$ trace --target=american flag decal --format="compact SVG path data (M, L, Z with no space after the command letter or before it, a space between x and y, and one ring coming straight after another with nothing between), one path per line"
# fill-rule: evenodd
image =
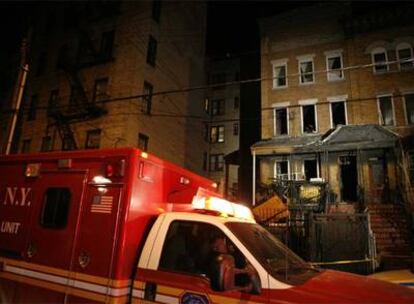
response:
M112 211L113 200L113 196L102 196L96 195L98 196L94 196L93 201L91 207L91 212L94 213L105 213L110 214Z

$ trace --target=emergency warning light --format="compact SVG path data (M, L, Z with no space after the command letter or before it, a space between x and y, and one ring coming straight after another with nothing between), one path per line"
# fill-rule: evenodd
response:
M240 204L233 203L224 199L216 197L207 197L196 195L193 199L192 206L193 204L194 209L201 210L214 211L219 212L221 216L227 217L230 216L252 222L255 222L253 214L249 208Z
M40 163L30 163L32 164L27 164L25 171L25 176L28 177L37 177L39 175L40 171Z

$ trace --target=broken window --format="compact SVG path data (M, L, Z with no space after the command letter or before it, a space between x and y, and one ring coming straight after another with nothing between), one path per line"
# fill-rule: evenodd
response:
M374 73L380 73L387 72L388 70L387 57L387 53L385 49L386 48L376 48L371 52Z
M303 133L312 133L316 132L316 116L315 105L306 105L302 106L302 119Z
M379 115L380 125L386 126L390 126L394 125L394 117L393 112L392 97L390 96L382 96L378 98Z
M413 56L413 51L411 45L407 43L402 43L397 46L397 58L399 62L399 66L400 70L409 70L413 68L414 67Z
M301 84L308 83L313 83L314 81L313 61L314 60L303 60L305 61L300 61L300 82Z
M404 95L405 107L406 112L406 116L407 124L414 124L414 93L410 93L412 94L408 94Z
M287 85L287 64L283 64L279 65L274 65L273 70L273 87L276 88L286 87Z
M312 159L310 160L304 160L304 171L305 179L309 181L312 178L317 178L318 176L317 167L317 163L316 159Z
M342 67L343 69L342 62L342 55L340 54L334 54L336 55L331 55L327 56L327 68L328 72L327 77L328 75L328 81L332 81L339 80L343 79L343 72Z
M274 110L275 128L275 136L288 134L288 119L287 108L277 108Z
M331 113L332 117L331 118L332 124L332 128L334 128L339 125L346 125L346 116L345 103L344 101L341 101L337 102L332 102L331 105Z
M281 161L275 161L274 166L274 175L275 179L280 180L288 180L289 178L289 168L288 170L289 164L287 160L283 160Z

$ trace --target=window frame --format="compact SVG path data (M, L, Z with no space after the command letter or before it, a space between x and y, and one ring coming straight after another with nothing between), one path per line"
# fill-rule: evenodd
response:
M303 179L306 180L310 181L311 178L320 178L320 172L319 163L317 158L304 158L302 162L302 169ZM305 167L305 162L308 161L314 161L316 165L316 177L310 177L309 180L307 179Z
M286 180L290 180L290 176L291 172L290 163L289 159L276 159L278 160L274 160L273 167L273 178L277 180L278 179L278 175L279 176L285 175L282 173L278 174L277 170L278 168L278 164L287 162L287 178ZM285 180L286 179L281 178L283 179L279 179L281 180Z
M386 48L382 47L375 47L371 52L371 62L373 66L373 73L376 74L383 74L389 72L389 65L388 56ZM385 60L386 61L377 63L375 60L375 55L377 55L378 54L385 54ZM377 70L378 65L379 66L385 66L386 68L386 70Z
M392 94L384 94L380 95L377 95L377 108L378 120L378 124L381 126L389 127L396 126L396 116L394 103L394 99ZM391 104L392 118L393 122L391 125L387 125L381 121L382 115L381 109L380 105L381 105L380 99L386 97L390 97Z
M413 69L414 67L414 62L413 49L412 45L406 42L401 42L403 43L399 43L396 47L396 56L398 61L398 65L399 71L409 71ZM404 62L403 63L399 60L401 60L399 52L399 51L409 49L410 51L410 56L408 59L413 61L409 62L405 62L406 65L407 63L407 67L406 68L402 68L402 64L404 64ZM411 63L411 66L408 65L410 65Z
M316 83L315 66L314 59L315 55L313 54L311 54L309 55L298 56L297 58L298 62L299 85L310 85ZM306 63L307 62L311 62L312 72L310 73L303 73L302 75L302 71L301 67L302 63ZM312 81L302 81L302 76L309 75L309 74L312 75Z
M333 117L332 104L337 103L343 102L344 103L345 119L345 125L348 125L348 114L347 103L348 95L344 95L342 96L328 97L327 100L329 103L330 122L330 127L332 128L336 128L333 123Z
M327 77L327 81L330 82L341 81L345 79L344 69L343 62L343 51L341 50L334 50L336 51L331 51L325 52L326 64ZM338 69L330 69L329 64L329 59L333 58L337 58L335 57L339 57L340 63L340 68ZM332 78L333 73L337 72L338 71L339 71L341 76L338 78Z
M224 143L225 141L225 129L224 125L213 125L215 126L210 126L209 133L209 142L212 143ZM216 138L214 141L212 137L213 131L214 130L216 130ZM222 134L222 138L220 140L220 134ZM219 131L223 130L222 131L222 132Z
M311 99L307 100L299 100L301 118L300 123L301 121L301 134L305 135L312 134L317 134L319 131L318 121L317 104L318 99ZM315 126L315 130L312 132L305 132L304 129L304 116L303 107L306 106L310 106L313 105L314 107L314 114Z
M149 136L143 133L139 133L138 136L138 141L137 145L138 149L142 150L142 151L146 152L148 151L149 141ZM141 140L143 140L144 144L144 146L141 146Z
M210 102L210 116L214 117L215 116L220 116L225 115L226 110L225 112L226 103L224 98L215 98L217 99L212 99ZM213 113L213 109L214 110L217 109L217 113Z
M85 149L99 149L101 145L101 141L102 129L98 128L97 129L87 130L86 138L85 143ZM98 136L98 144L91 144L90 141L94 139L92 136Z
M208 160L209 160L208 167L209 172L220 172L224 171L224 165L225 163L224 158L224 154L222 153L213 153L215 154L210 154ZM215 164L214 168L212 168L212 161L213 157L215 160L214 164ZM220 159L221 157L222 161L220 163Z
M289 129L290 129L289 114L290 114L289 109L290 103L288 102L284 103L273 104L273 135L274 137L281 136L287 136L290 134ZM285 134L277 134L277 116L276 114L277 110L281 110L282 109L286 109L286 123L287 133Z
M405 124L410 126L413 125L414 125L414 120L410 123L408 116L407 101L406 96L408 95L412 95L413 97L413 104L414 102L414 91L403 92L403 106L404 110Z
M280 89L287 88L288 86L288 59L278 59L280 60L275 60L271 62L272 68L272 88L275 89ZM285 75L284 77L285 81L285 85L278 85L278 80L282 77L278 77L276 74L276 69L283 67L285 71Z

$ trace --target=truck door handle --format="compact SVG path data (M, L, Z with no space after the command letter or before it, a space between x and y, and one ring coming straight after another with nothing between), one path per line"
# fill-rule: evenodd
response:
M86 252L82 251L79 256L78 259L79 264L83 269L87 267L90 262L91 259L89 254Z

